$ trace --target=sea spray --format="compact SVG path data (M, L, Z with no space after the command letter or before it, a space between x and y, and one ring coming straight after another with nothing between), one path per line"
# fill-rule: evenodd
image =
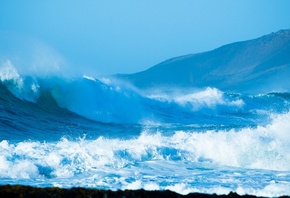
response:
M195 192L226 194L233 191L243 194L253 194L261 196L279 196L290 193L289 118L289 93L246 94L225 92L214 87L207 87L196 90L185 89L169 92L170 88L157 91L139 90L131 85L109 78L98 78L88 75L66 77L59 75L23 75L10 60L1 65L0 74L0 184L20 184L47 187L54 186L71 188L77 186L112 190L123 189L171 190L184 194Z

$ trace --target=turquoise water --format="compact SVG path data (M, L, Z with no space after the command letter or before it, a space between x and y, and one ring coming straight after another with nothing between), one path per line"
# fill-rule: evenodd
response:
M196 89L155 89L143 91L114 79L104 78L98 79L87 76L79 77L45 76L20 75L11 63L0 69L0 184L20 184L36 186L87 187L116 190L123 189L171 190L184 194L196 192L224 194L234 191L240 194L252 194L260 196L278 196L290 194L290 115L289 111L290 93L277 92L252 94L224 92L213 87L207 87Z

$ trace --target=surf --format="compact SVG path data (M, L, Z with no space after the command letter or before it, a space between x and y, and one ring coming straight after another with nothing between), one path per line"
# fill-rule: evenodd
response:
M142 91L119 81L114 81L114 79L95 78L86 76L68 78L56 76L41 77L33 76L26 76L19 74L10 61L6 66L0 69L1 90L5 89L10 92L13 96L19 99L18 103L27 103L23 106L34 106L53 113L68 111L91 120L104 123L136 123L141 124L147 120L154 120L162 122L201 124L203 119L204 124L210 124L210 117L215 117L217 123L224 116L236 118L252 120L257 119L260 121L257 115L263 115L263 111L265 116L270 113L282 113L288 110L289 96L285 93L273 93L258 95L241 94L224 92L213 87L208 87L204 89L195 90L187 89L189 90L153 91ZM12 96L6 93L1 96L7 95Z
M289 168L288 163L290 159L288 131L290 126L288 122L290 113L279 115L273 115L271 123L265 126L259 126L255 128L244 128L240 130L208 130L203 132L190 130L176 131L170 136L162 130L144 129L140 135L128 138L109 138L102 135L95 139L80 138L76 140L70 140L65 138L52 142L26 141L12 143L4 139L0 143L1 156L0 161L0 169L1 181L10 183L16 180L33 181L33 185L46 186L70 187L75 185L89 187L93 187L105 189L133 189L144 188L148 190L161 190L170 189L183 194L190 192L194 189L198 192L208 193L212 191L220 193L227 193L234 190L240 193L255 193L259 195L268 196L283 195L273 191L266 191L272 188L280 189L280 192L289 192L286 187L289 174ZM231 180L233 185L229 186L220 182L216 182L215 174L221 174L225 180ZM191 183L201 184L206 177L210 187L204 189L191 187ZM245 182L250 175L254 180L259 179L260 185ZM276 174L281 175L275 179L276 184L270 181ZM178 167L178 175L173 174Z
M163 89L140 89L113 77L95 77L91 75L65 76L56 73L49 75L23 74L11 61L7 61L0 68L0 136L0 172L1 184L22 184L48 187L46 186L72 187L76 186L115 190L122 189L172 190L184 194L191 192L214 193L227 193L234 191L243 194L254 194L264 196L279 196L289 193L289 147L289 92L277 92L250 94L224 91L215 87L185 88L163 87Z

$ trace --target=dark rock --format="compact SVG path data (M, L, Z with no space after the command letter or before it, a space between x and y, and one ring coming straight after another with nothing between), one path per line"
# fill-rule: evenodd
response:
M257 196L247 195L240 196L237 193L231 192L227 195L206 194L198 193L191 193L187 195L181 195L177 193L168 190L160 191L147 191L142 189L138 190L123 190L125 191L117 190L119 191L103 190L93 189L79 188L63 189L65 188L52 187L42 188L26 186L18 185L5 185L0 187L0 197L3 198L7 197L12 198L31 198L86 198L84 197L91 198L254 198ZM289 198L289 196L284 196L280 198Z

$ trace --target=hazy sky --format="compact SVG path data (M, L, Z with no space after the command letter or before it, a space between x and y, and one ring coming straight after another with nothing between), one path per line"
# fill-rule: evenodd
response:
M11 51L22 49L24 58L28 47L16 47L20 45L30 45L30 40L34 40L43 44L63 58L71 68L80 68L84 72L98 74L131 73L144 70L162 61L176 56L207 51L232 42L251 39L282 29L290 29L290 0L284 0L164 0L109 0L105 1L97 0L24 0L0 0L0 7L0 43L0 48L4 46Z

